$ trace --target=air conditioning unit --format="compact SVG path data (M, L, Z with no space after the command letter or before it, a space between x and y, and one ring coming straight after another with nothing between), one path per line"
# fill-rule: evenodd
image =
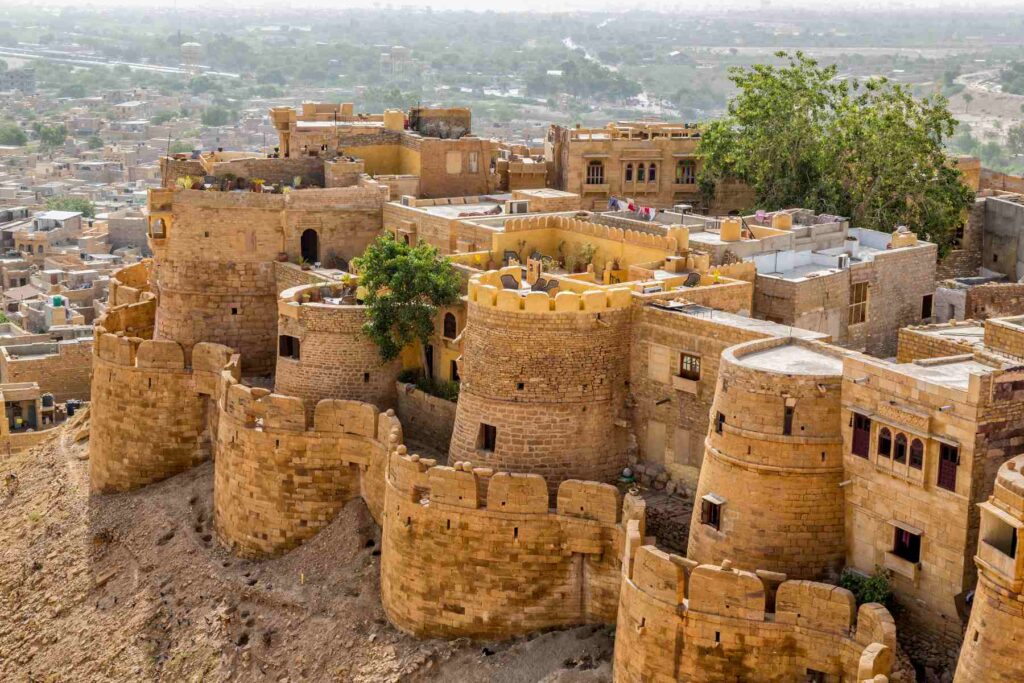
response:
M529 200L510 200L505 203L505 214L524 214L529 213Z

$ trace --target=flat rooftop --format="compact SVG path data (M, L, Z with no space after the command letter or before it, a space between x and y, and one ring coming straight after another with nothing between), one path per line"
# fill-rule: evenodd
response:
M763 334L767 337L791 337L810 340L822 340L829 336L822 333L788 326L770 321L753 318L737 314L714 309L706 306L678 301L655 301L647 304L654 308L705 320L733 327Z
M968 391L970 379L972 374L988 374L998 370L991 366L980 363L974 360L961 360L949 362L909 363L894 366L902 372L914 378L947 387L964 391Z
M843 372L843 357L833 356L799 344L788 343L782 345L744 355L737 359L743 366L774 372L795 375L832 375L841 376Z

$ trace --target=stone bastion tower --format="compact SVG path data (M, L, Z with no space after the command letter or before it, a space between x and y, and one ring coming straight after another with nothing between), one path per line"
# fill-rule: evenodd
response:
M1024 456L1018 456L1003 464L998 473L993 494L988 501L979 504L981 515L978 549L975 559L978 570L978 582L968 625L957 667L955 679L958 683L1010 683L1024 680L1024 658L1021 653L1020 634L1024 633L1024 555L1019 544L1024 523Z
M461 387L450 451L450 460L544 476L553 494L559 482L572 478L605 481L614 479L625 465L624 439L615 424L627 373L631 293L625 289L562 290L555 295L502 288L497 271L470 280L467 299L467 323L462 335Z
M154 254L153 290L158 300L154 337L179 342L187 353L198 342L216 342L240 352L245 375L269 375L274 371L278 289L274 264L283 253L290 261L300 258L317 261L329 251L346 261L361 253L379 230L381 205L386 198L386 187L351 187L301 190L285 194L266 194L170 189L151 191L149 203L150 244Z
M842 437L840 427L842 355L830 346L787 337L743 343L723 351L689 538L687 558L709 564L729 560L742 569L780 572L797 579L835 578L844 561L844 529Z

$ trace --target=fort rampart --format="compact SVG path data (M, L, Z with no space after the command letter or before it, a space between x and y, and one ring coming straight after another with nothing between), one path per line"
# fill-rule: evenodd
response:
M732 682L737 680L782 683L801 680L813 673L825 675L824 680L863 681L886 681L892 667L896 645L896 629L892 617L882 605L870 603L856 607L852 592L832 585L799 580L787 581L783 574L737 570L729 566L703 565L641 544L635 528L627 536L615 642L614 677L618 683Z
M614 622L620 581L620 563L624 524L631 519L643 524L644 504L640 498L628 495L623 502L615 486L569 479L559 484L556 508L549 508L548 484L539 475L499 472L459 462L453 467L436 466L434 461L408 455L400 447L391 457L386 483L382 556L382 599L389 618L399 628L421 636L441 637L506 638L535 630L585 623Z

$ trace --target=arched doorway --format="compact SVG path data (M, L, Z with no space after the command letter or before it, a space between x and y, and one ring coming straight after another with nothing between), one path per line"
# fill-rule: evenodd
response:
M318 233L313 229L306 229L301 236L301 255L303 260L311 264L319 262L319 254Z

